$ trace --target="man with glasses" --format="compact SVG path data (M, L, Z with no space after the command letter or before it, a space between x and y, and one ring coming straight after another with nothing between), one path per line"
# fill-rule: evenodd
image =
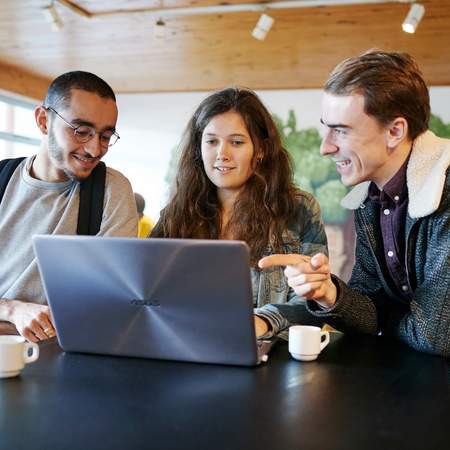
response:
M47 93L43 106L39 106L35 112L36 123L43 136L37 155L24 159L13 173L7 185L0 207L0 334L20 334L32 342L55 336L51 315L46 300L31 242L32 234L77 234L81 184L86 181L107 151L120 138L115 129L118 113L114 93L108 84L94 74L77 71L64 74L53 81ZM106 172L102 219L98 236L137 236L137 216L135 203L130 183L123 175L111 168L106 168Z

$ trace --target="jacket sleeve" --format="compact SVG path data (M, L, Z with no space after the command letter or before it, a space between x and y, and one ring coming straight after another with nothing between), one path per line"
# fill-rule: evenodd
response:
M356 263L348 286L335 276L333 280L338 287L338 300L332 309L320 311L315 302L307 301L307 309L317 317L322 319L340 331L350 333L381 334L394 337L415 349L423 352L450 357L450 218L449 191L445 189L443 195L443 201L438 210L430 216L419 220L411 230L412 236L409 241L415 244L408 247L409 274L410 282L415 283L412 301L408 304L395 297L390 291L367 241L361 233L357 233Z
M323 319L312 316L305 308L305 298L296 295L292 288L289 288L288 295L288 301L285 303L269 303L260 308L255 308L254 314L265 319L270 323L272 329L265 335L260 338L264 339L278 334L281 338L288 339L288 328L293 325L300 324L304 324L313 325L321 327L323 324ZM322 219L321 212L319 205L312 195L304 193L298 197L299 201L296 228L289 230L299 237L302 250L302 254L312 256L318 253L323 253L328 256L327 239ZM286 253L292 253L289 246L286 246Z
M377 298L381 299L387 296L375 267L375 262L367 241L359 231L357 234L355 257L355 263L350 281L348 285L333 274L332 279L337 288L337 299L335 304L332 308L325 310L321 309L315 301L306 301L306 308L315 316L322 319L328 324L339 331L351 334L378 334L378 315L382 310L382 302L377 309L376 304Z

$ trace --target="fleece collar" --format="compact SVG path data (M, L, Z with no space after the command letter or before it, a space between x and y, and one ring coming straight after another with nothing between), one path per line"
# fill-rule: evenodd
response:
M436 137L431 131L427 131L418 137L413 143L411 154L407 169L407 181L409 201L408 208L409 215L413 218L419 218L424 217L436 211L440 203L445 181L447 168L450 166L450 140ZM371 182L364 182L357 185L347 196L342 199L341 204L344 207L351 210L358 209L364 202L368 194L368 188Z

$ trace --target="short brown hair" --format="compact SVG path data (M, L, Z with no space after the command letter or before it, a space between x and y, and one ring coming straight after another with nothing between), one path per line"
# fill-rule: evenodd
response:
M413 140L428 129L430 117L430 103L429 92L423 76L417 64L411 56L403 52L397 52L387 53L377 49L372 49L356 57L350 58L342 62L333 70L324 87L326 93L337 95L344 95L361 94L364 99L364 109L367 114L375 118L382 126L386 126L399 116L405 118L408 124L408 135Z

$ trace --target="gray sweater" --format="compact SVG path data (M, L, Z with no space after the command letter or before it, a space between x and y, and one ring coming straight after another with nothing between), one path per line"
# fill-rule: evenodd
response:
M32 234L76 234L78 214L80 183L71 180L57 183L49 183L32 178L28 172L33 157L23 161L16 170L9 182L0 206L0 294L1 298L46 304L45 296L31 242ZM136 208L132 190L129 181L120 173L111 168L107 168L104 199L104 207L101 228L97 236L120 236L137 237L138 224Z

